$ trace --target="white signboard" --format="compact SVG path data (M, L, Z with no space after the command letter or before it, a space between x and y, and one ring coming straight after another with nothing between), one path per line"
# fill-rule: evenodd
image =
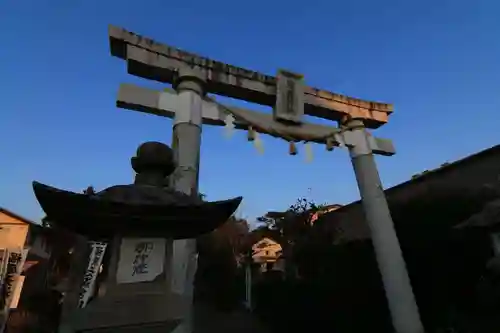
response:
M148 282L153 280L164 271L165 252L166 246L166 240L162 238L123 238L121 244L119 261L116 278L118 284L127 283Z
M87 269L84 275L84 280L81 288L79 302L79 307L82 308L86 306L91 296L93 295L95 287L95 282L99 272L107 245L105 243L95 242L90 243L92 249L90 255L88 264Z

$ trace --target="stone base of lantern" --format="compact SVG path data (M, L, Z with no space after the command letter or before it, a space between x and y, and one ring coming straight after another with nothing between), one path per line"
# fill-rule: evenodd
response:
M75 332L130 333L134 332L149 333L161 332L166 333L171 331L180 324L185 314L187 305L185 300L174 294L143 295L133 294L133 297L103 297L92 302L86 307L78 312L76 317L73 321L73 328Z
M98 290L100 295L90 302L83 308L76 311L70 321L73 332L118 333L131 333L135 332L148 333L169 333L179 325L185 316L191 300L171 291L172 270L170 269L173 249L172 240L157 238L127 238L115 237L108 247L110 251L110 257L108 277L104 285ZM137 253L142 252L147 253L147 264L141 272L134 271L134 267L138 261Z
M156 142L146 142L140 146L131 160L132 167L136 173L134 184L113 186L96 193L91 187L83 194L63 190L35 182L33 186L34 192L49 220L55 225L90 239L98 239L107 243L102 266L96 254L87 264L85 249L76 250L70 273L71 281L66 291L59 333L87 332L168 332L178 327L184 329L191 326L192 312L192 284L197 261L196 244L190 240L214 230L227 221L241 203L242 197L223 201L207 202L185 193L196 192L196 174L192 173L193 165L196 170L198 161L178 159L181 166L177 165L174 151L166 145ZM176 190L165 187L165 180L177 169L188 170L183 180L190 179ZM180 128L177 121L176 129ZM186 319L186 326L182 325Z
M110 328L96 329L80 331L82 333L161 333L170 332L178 325L172 326L172 323L156 323L152 324L147 324L127 326Z

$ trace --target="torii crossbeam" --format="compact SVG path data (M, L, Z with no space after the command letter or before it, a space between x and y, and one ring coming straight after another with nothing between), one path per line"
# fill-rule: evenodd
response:
M328 138L332 139L331 143L335 146L344 146L348 147L353 145L352 137L346 132L342 132L338 127L307 123L291 126L275 120L272 115L243 108L229 107L216 102L212 99L205 97L202 106L202 123L206 125L223 126L227 125L225 121L228 112L232 111L243 116L244 119L250 119L250 123L236 117L234 124L237 129L246 130L255 123L263 125L253 128L258 132L269 135L279 137L276 133L283 133L294 141L301 141L327 144ZM179 109L178 95L176 91L168 88L163 91L158 91L129 84L120 84L116 105L120 108L142 112L174 119L176 112L188 112L184 109ZM390 156L396 153L391 140L370 136L370 146L375 154Z
M111 54L127 61L128 72L139 77L150 79L166 83L173 83L179 68L188 67L198 70L206 79L206 92L238 99L269 106L275 106L277 78L250 70L230 65L178 49L114 26L109 26L109 33ZM307 86L304 89L304 112L309 115L326 119L338 121L342 119L347 115L353 118L362 119L368 128L376 128L386 123L393 110L392 105L384 103L362 100Z

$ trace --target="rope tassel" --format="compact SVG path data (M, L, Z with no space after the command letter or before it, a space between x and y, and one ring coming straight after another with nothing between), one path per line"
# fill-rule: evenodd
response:
M257 136L257 132L251 127L249 127L248 130L247 137L248 141L253 141L255 140Z
M252 140L254 144L254 146L257 150L259 154L263 154L264 152L264 147L263 142L260 137L259 133L255 132L254 133L254 139Z
M326 147L327 151L333 151L335 146L335 142L334 138L331 137L326 139Z
M289 144L289 154L292 155L297 155L297 149L295 143L292 141L290 141Z

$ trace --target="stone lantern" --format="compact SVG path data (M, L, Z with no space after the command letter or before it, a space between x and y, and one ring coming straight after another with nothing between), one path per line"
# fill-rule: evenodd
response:
M189 196L165 186L167 177L175 177L175 165L171 148L159 142L146 142L138 148L136 156L131 159L132 167L136 173L135 182L129 185L115 185L100 192L88 191L84 194L70 192L34 182L33 186L36 198L52 223L60 228L67 229L90 240L108 242L107 272L102 293L85 307L75 310L69 321L72 332L169 332L179 324L185 316L188 300L173 292L171 287L172 273L171 264L173 240L192 238L211 232L228 220L240 204L242 197L223 201L205 202L197 196Z

